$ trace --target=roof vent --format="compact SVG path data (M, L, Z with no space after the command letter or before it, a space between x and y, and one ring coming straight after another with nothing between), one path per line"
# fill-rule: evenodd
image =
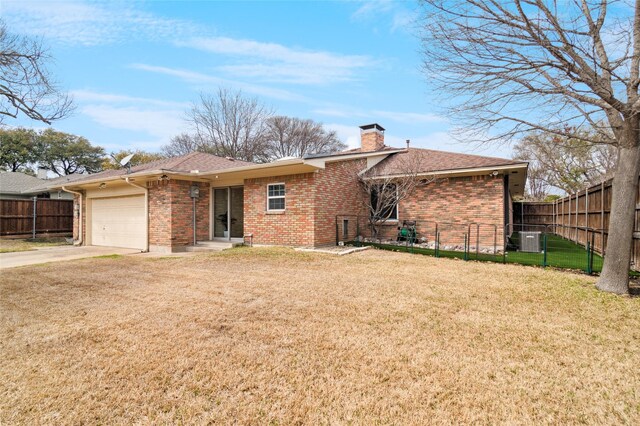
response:
M197 173L195 174L199 173L199 170L191 170L190 173Z

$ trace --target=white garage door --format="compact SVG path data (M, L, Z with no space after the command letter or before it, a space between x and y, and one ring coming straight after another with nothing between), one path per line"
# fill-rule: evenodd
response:
M146 221L145 214L144 195L123 197L91 199L91 244L97 246L125 247L146 250Z

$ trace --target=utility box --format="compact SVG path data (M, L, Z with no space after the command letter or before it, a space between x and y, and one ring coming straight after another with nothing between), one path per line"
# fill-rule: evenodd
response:
M520 240L520 244L519 251L524 252L541 253L541 237L540 239L541 232L531 232L519 231Z

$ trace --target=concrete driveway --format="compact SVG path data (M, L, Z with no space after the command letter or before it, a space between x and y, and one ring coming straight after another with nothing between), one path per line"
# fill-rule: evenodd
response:
M70 260L115 254L122 255L140 253L140 250L123 248L88 246L75 247L73 246L60 246L58 247L51 247L28 251L4 253L0 253L0 269L31 265L45 263Z

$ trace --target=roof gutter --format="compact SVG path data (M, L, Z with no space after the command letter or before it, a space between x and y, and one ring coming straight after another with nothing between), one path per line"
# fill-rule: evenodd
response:
M130 185L144 190L145 200L145 216L146 220L145 235L145 251L148 252L149 250L149 237L148 233L149 229L149 215L148 188L134 183L129 181L129 177L125 177L124 179L126 183Z
M520 163L508 165L494 166L489 166L473 168L452 169L418 173L414 176L423 176L446 175L453 175L467 173L484 173L493 171L508 170L527 168L529 163L523 162L525 163ZM410 176L412 175L404 174L394 174L375 176L370 177L370 179L380 179L397 178Z
M82 245L84 232L83 231L83 197L82 193L66 189L63 185L61 188L65 192L80 196L79 197L79 212L78 241L74 242L74 246Z

